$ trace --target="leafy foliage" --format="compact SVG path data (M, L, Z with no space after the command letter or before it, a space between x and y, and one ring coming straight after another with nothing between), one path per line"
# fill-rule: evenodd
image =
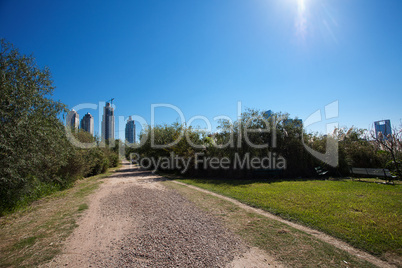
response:
M299 174L311 174L312 159L308 153L303 149L302 139L302 127L295 124L282 124L288 117L283 114L275 114L265 119L262 112L250 109L244 113L238 121L232 122L221 120L218 128L220 132L214 133L210 133L175 123L170 126L166 125L161 125L149 128L142 132L140 136L141 144L138 148L131 148L125 152L128 159L131 153L137 153L140 157L155 158L168 157L173 154L191 163L189 173L195 175L202 175L206 173L210 175L247 176L251 174L246 170L234 170L232 167L227 170L215 169L197 169L194 162L194 156L196 153L201 154L207 158L225 158L230 159L231 163L235 162L236 157L242 158L248 155L250 158L257 157L261 158L273 153L278 157L282 156L290 159L291 167L284 171L290 176L299 176Z
M392 169L397 176L401 179L402 177L401 165L402 161L402 128L398 129L395 128L391 134L388 134L386 138L381 132L376 135L372 131L371 136L374 140L375 144L379 150L385 151L385 154L389 156L387 160L388 160L386 164L388 168Z
M54 88L50 73L48 68L41 69L36 65L35 60L32 56L21 55L18 50L4 40L0 40L0 124L0 216L2 211L9 210L21 203L27 203L23 200L32 200L51 191L66 187L79 178L86 176L103 172L109 167L109 158L113 159L113 165L117 165L115 153L110 152L106 149L95 148L87 151L73 147L66 138L65 128L58 117L66 112L65 105L51 98ZM93 137L87 133L80 132L75 134L83 142L93 142Z
M191 165L187 174L202 176L206 175L236 178L254 177L253 173L248 170L220 169L211 169L209 165L206 169L196 169L193 156L197 153L201 153L208 158L229 158L233 164L236 155L242 158L247 155L254 157L264 157L272 153L277 157L283 157L286 161L287 166L283 173L283 177L308 177L317 176L316 167L320 166L329 171L326 175L339 176L345 176L349 174L350 167L385 168L393 169L395 162L400 162L400 150L395 150L395 161L391 151L387 150L385 145L379 148L374 141L369 139L366 129L346 128L336 129L332 135L328 136L315 133L306 133L297 121L289 119L287 114L274 113L267 119L261 111L249 109L236 122L221 120L217 133L208 133L176 123L169 125L150 127L141 133L140 137L141 143L139 148L131 148L125 152L128 159L131 153L136 153L143 157L158 159L162 157L168 157L172 154L190 161ZM338 167L332 167L313 157L305 148L305 145L321 153L326 153L329 138L337 142L339 161ZM382 141L388 144L396 139ZM152 169L156 168L151 164ZM265 175L269 177L269 172Z
M66 108L62 103L54 101L50 98L53 88L49 70L45 68L41 70L35 64L33 57L22 56L14 47L1 39L0 66L0 118L2 126L0 130L0 185L2 198L13 199L20 189L24 189L24 186L37 178L41 181L50 183L56 180L55 175L59 167L66 163L66 152L64 148L68 145L64 135L64 127L57 117Z

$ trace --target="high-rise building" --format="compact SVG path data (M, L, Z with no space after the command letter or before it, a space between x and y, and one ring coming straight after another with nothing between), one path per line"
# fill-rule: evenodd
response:
M272 110L268 110L264 112L263 115L264 119L266 119L270 118L273 113Z
M302 119L287 119L283 121L284 126L286 126L293 125L294 127L301 128L303 127L303 123Z
M79 127L79 116L77 112L73 109L70 111L69 112L67 116L66 125L67 126L73 128L77 131Z
M376 138L378 139L379 137L379 133L381 132L384 138L387 139L387 136L392 133L390 120L382 120L380 121L376 121L374 122Z
M126 124L125 133L125 140L130 143L135 143L135 133L136 135L135 126L135 121L131 119L133 118L130 116Z
M114 131L115 127L114 114L114 109L108 101L105 106L104 109L102 124L102 139L103 141L110 140L114 140Z
M94 134L94 120L93 116L89 113L88 113L82 118L81 123L81 129L82 129L86 131L92 135Z

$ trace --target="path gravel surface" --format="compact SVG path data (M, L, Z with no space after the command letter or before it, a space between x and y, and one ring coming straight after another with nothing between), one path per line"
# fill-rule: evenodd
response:
M89 209L78 222L79 226L66 241L64 249L62 253L45 266L50 267L280 267L269 256L255 248L249 248L235 235L224 228L219 221L200 209L173 190L166 188L158 182L161 178L151 173L132 168L128 163L124 163L122 168L112 176L106 179L99 189L90 198Z

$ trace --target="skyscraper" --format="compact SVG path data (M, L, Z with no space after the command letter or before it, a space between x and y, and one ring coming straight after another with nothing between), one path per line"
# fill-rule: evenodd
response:
M82 129L88 132L92 135L94 134L94 120L93 116L89 113L88 113L82 118L81 123L81 129Z
M79 127L79 116L77 112L73 109L70 111L69 112L67 116L66 125L67 126L73 128L77 131Z
M264 119L266 119L270 118L273 113L272 110L268 110L264 112L263 115Z
M126 124L125 133L125 140L130 143L135 143L135 133L136 135L135 128L135 121L131 119L133 118L130 116Z
M303 127L303 123L302 119L287 119L283 121L284 126L293 125L294 127L301 128Z
M110 140L114 140L114 131L115 127L114 116L114 109L109 102L107 102L105 108L104 106L104 110L102 122L102 139L103 141Z
M384 138L387 139L387 136L392 133L390 120L380 120L382 121L378 121L374 122L376 138L378 139L379 137L379 133L381 132Z

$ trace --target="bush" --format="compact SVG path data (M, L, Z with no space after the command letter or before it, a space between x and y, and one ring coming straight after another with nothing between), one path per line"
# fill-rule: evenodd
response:
M392 158L392 152L384 151L367 138L367 133L364 129L350 128L337 129L332 135L321 135L312 133L306 134L297 121L288 119L287 114L273 114L268 118L264 118L264 114L255 110L247 110L237 122L221 121L217 133L206 133L175 123L171 125L158 125L143 131L140 136L143 145L138 148L129 148L126 152L126 158L129 159L131 153L137 153L140 157L157 158L169 158L171 154L182 158L186 161L194 159L195 153L202 153L205 157L214 158L228 158L230 162L234 162L235 155L242 159L247 154L250 158L267 156L271 153L276 155L278 159L281 155L286 161L287 166L282 175L286 177L306 177L317 176L315 168L320 166L329 171L326 175L337 176L347 176L351 167L383 168L388 167L392 171L399 167L401 149L396 150ZM252 177L254 172L247 170L235 170L230 169L223 170L207 168L207 170L196 169L194 161L190 161L189 174L194 175L225 177ZM325 153L327 149L327 142L329 138L338 142L338 166L332 167L314 158L304 147L303 143L318 152ZM181 134L185 134L178 142L167 148L153 148L150 143L152 133L156 145L167 145L176 140ZM244 129L246 128L253 131L247 134L248 141L255 145L269 145L264 148L258 148L245 141ZM218 148L213 144L228 145ZM270 131L261 131L268 126L269 124ZM182 170L164 170L174 172L179 172ZM276 145L273 144L273 137L276 137ZM190 143L185 137L189 137ZM400 143L400 139L394 139ZM151 169L156 168L151 165Z
M4 40L0 40L0 130L0 216L7 211L11 211L17 206L28 203L55 190L68 187L80 178L105 172L109 166L118 166L117 154L108 149L93 148L87 150L73 147L67 139L64 126L59 117L66 114L65 104L52 100L51 96L54 90L49 69L42 69L38 68L33 57L20 54L18 50ZM73 135L82 142L94 142L94 137L88 133L81 131Z

